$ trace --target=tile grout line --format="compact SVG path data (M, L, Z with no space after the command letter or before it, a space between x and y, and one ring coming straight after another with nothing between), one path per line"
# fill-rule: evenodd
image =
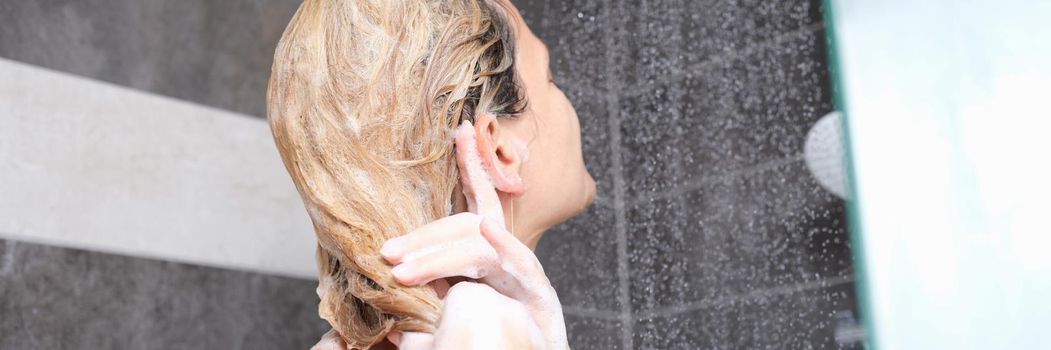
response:
M685 119L685 106L683 100L687 93L686 88L687 81L683 75L674 75L680 77L668 84L667 96L671 104L669 125L683 125L680 121ZM682 56L683 48L687 43L683 31L685 25L682 16L672 16L668 24L671 28L677 28L670 37L672 50L670 55L674 57ZM684 164L686 155L681 147L673 147L671 171L673 181L679 182L687 176ZM672 225L669 232L671 236L668 242L684 248L689 245L685 238L685 227L681 225ZM673 273L674 269L669 269L663 274L674 283L686 283L685 268ZM687 215L688 207L686 195L678 195L673 197L674 203L683 215ZM674 127L672 136L676 143L681 142L685 136L685 130L681 127ZM685 3L679 2L673 5L686 7Z
M614 92L619 90L616 71L615 46L618 41L615 36L619 35L616 26L613 22L616 18L613 9L614 3L610 0L604 8L608 28L607 34L603 37L607 55L605 84L607 88L605 95L609 114L608 122L611 152L611 168L613 180L613 191L614 229L616 237L617 259L618 301L620 305L619 316L622 323L621 328L621 343L624 350L633 349L633 336L634 322L630 302L630 268L628 259L625 202L625 182L623 174L619 96Z
M855 277L851 274L833 277L812 281L798 283L790 285L755 291L741 295L723 297L712 300L704 300L678 305L659 308L639 313L636 317L640 319L671 316L703 309L714 306L774 296L784 295L823 288L827 288L853 282Z
M633 316L637 319L672 316L679 314L698 310L710 307L759 298L783 295L823 288L833 287L853 282L855 277L851 274L846 274L841 276L837 276L766 289L758 290L748 293L735 296L728 296L710 300L702 300L679 305L662 307L639 313ZM622 313L618 311L604 310L578 306L564 305L563 312L570 315L589 318L595 318L607 320L622 320Z
M621 315L619 310L615 311L596 309L570 305L563 305L562 308L564 314L588 318L596 318L606 320L621 320Z
M798 162L803 161L803 153L798 153L785 156L785 157L772 159L751 165L727 171L716 175L695 177L682 182L682 183L662 191L640 196L626 200L627 206L632 206L644 203L651 200L664 199L681 195L693 191L697 190L709 184L734 179L743 176L768 171Z
M634 320L651 317L673 315L727 302L784 294L837 285L854 281L852 276L830 278L823 280L764 290L733 297L722 298L712 301L702 301L648 311L634 316L630 302L630 269L627 250L626 206L640 203L651 198L663 198L689 191L715 181L723 181L740 174L766 171L802 160L802 154L796 154L737 169L717 176L702 177L672 188L657 195L631 199L626 198L621 141L619 90L629 97L643 93L632 89L623 91L615 78L617 75L614 54L606 58L607 63L604 94L610 114L608 120L610 135L611 161L613 184L613 199L595 204L612 207L615 217L614 229L617 242L617 267L619 312L572 306L563 306L565 314L583 317L622 321L622 344L624 349L634 349L633 336ZM694 67L702 68L712 64L718 59L733 59L751 54L768 46L781 44L794 37L823 28L823 22L816 23L784 33L776 37L726 55L719 55L701 62ZM618 34L611 11L608 6L606 11L610 35L604 36L607 53L616 53L613 49ZM681 165L674 171L682 173Z
M683 183L655 194L639 196L634 198L627 199L627 206L637 205L648 200L661 199L676 197L684 192L695 190L707 184L740 175L766 171L798 161L802 160L803 155L799 153L764 161L751 165L731 170L726 173L714 176L703 176L699 178L689 179L682 177ZM782 44L794 38L807 33L817 32L824 28L824 22L821 20L793 30L781 33L775 37L723 55L714 55L694 65L692 69L702 69L721 60L733 60L753 54L760 50ZM670 74L663 76L666 78L654 84L671 85L679 80L669 80L682 74ZM651 91L646 89L626 91L627 97L633 97ZM673 117L682 118L678 110L672 110ZM673 86L668 89L668 95L673 95L673 90L677 90L677 86Z
M605 82L606 90L604 94L609 111L609 122L613 192L612 203L595 203L612 206L615 218L614 230L617 242L617 267L619 312L571 306L564 306L564 310L567 314L600 319L620 319L623 323L621 328L622 344L624 349L634 349L633 338L634 322L637 317L633 313L630 302L630 270L627 246L626 207L631 204L641 203L645 198L632 200L626 199L621 142L620 97L618 93L623 87L613 78L617 76L614 54L606 57L607 64ZM716 180L723 180L741 172L764 171L800 160L802 155L794 155L783 158L769 161L715 177L703 178L699 181L693 181L681 186L677 186L662 193L661 198L686 191L701 184ZM820 21L802 28L784 33L772 39L735 52L731 55L718 56L727 59L750 54L769 45L780 44L789 38L808 32L818 30L824 26ZM613 49L616 44L615 36L619 35L613 22L611 6L606 6L606 12L610 34L604 37L607 53L617 53ZM682 305L678 308L702 308L712 303L699 302ZM765 294L751 293L737 299L754 298ZM713 63L713 59L708 59L697 66L703 67ZM626 90L627 97L634 96L638 91ZM654 316L652 311L637 316ZM792 290L800 288L797 284ZM771 292L765 295L776 295ZM691 310L683 309L682 313Z

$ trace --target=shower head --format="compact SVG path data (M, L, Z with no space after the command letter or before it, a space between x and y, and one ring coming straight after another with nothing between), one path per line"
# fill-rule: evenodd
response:
M844 145L842 133L841 113L833 111L821 118L808 132L804 147L804 157L806 165L820 186L843 199L849 199L848 192L848 181L846 167Z

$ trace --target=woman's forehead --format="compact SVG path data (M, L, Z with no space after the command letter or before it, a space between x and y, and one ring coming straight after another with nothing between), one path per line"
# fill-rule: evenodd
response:
M506 10L506 14L512 25L514 33L517 48L521 55L530 58L540 58L535 56L546 55L547 51L546 46L540 40L531 30L518 10L509 0L492 0Z

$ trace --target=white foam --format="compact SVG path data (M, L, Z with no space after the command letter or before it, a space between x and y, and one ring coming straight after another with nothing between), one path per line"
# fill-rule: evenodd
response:
M351 106L347 103L342 103L340 106L342 116L346 119L344 122L344 129L348 130L352 132L354 136L360 136L361 125L356 116L356 110Z
M464 136L463 149L457 144L457 152L465 157L464 164L468 179L474 192L474 203L477 213L498 223L503 227L505 226L503 211L497 195L494 188L492 179L485 168L478 152L477 137L473 125L469 121L465 121L457 130L456 134L458 139Z
M351 176L353 180L361 190L369 194L376 194L375 187L368 173L360 169L351 169Z

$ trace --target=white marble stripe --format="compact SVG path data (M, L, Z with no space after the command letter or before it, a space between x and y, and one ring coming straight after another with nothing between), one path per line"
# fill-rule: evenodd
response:
M314 236L303 206L278 156L268 128L264 120L11 61L0 59L0 236L39 243L305 278L315 278Z

